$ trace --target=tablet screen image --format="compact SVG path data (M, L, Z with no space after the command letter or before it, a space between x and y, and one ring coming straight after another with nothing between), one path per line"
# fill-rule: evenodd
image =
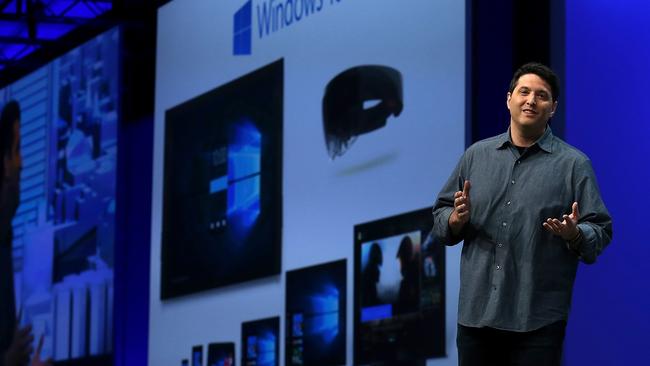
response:
M346 278L346 260L337 261L287 272L286 277L285 360L287 365L343 365L346 361Z
M277 317L270 318L246 322L242 323L241 355L242 365L251 366L279 366L279 344L280 340L279 336L280 318Z
M227 343L210 343L208 346L208 366L236 366L235 357L235 347L234 343L229 342Z
M430 209L424 209L357 225L354 229L355 261L355 289L354 322L355 364L377 364L390 365L445 356L445 248L430 232L432 222Z
M283 61L279 60L167 110L165 116L165 138L161 275L161 299L167 299L280 273L282 213Z

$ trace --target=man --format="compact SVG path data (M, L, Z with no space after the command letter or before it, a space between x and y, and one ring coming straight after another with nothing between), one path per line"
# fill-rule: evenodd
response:
M32 346L33 338L31 326L20 327L17 325L20 315L16 319L13 277L12 244L12 221L20 201L20 173L22 166L22 158L20 150L20 108L18 102L12 101L5 105L0 116L0 175L1 179L0 184L0 324L0 366L18 366L27 365L33 350ZM43 361L39 358L43 342L42 335L31 362L32 366L51 365L50 361Z
M447 245L454 245L463 240L457 342L460 365L560 365L565 329L578 262L593 263L612 238L611 218L601 198L589 159L582 153L553 135L548 122L558 106L559 82L552 70L538 63L529 63L518 69L513 76L507 96L507 105L511 116L509 130L504 134L480 141L468 148L440 193L433 209L434 233Z

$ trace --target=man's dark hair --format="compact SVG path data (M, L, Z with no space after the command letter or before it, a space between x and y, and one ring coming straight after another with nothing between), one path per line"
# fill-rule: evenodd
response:
M13 145L14 141L14 122L20 119L21 114L20 110L20 106L18 102L14 100L12 100L5 104L0 115L0 173L0 177L4 176L4 157L11 152L14 147Z
M526 74L535 74L548 83L551 89L552 97L552 101L557 101L560 94L559 78L550 68L540 63L535 62L531 62L523 65L518 69L515 72L509 86L509 93L513 92L520 77Z

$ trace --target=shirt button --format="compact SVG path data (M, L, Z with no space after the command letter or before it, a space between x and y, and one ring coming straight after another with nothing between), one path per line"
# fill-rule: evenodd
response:
M509 205L507 206L511 205L511 201L507 201L506 205Z
M497 246L498 247L500 248L504 246L503 245L502 243L498 243Z
M497 265L496 268L497 270L501 270L501 266L499 265Z
M507 224L506 222L502 222L502 226L504 227L508 225Z
M517 160L517 164L520 164L522 162L519 160Z
M515 180L511 180L511 184L515 185L513 184L515 184Z

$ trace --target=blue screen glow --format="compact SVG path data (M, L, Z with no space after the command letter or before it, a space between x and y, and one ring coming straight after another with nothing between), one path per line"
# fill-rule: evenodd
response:
M393 312L391 304L386 304L384 305L380 305L363 308L361 310L361 321L366 322L376 320L386 319L392 317Z
M305 324L306 334L313 336L318 336L326 343L330 343L335 339L339 332L339 295L338 290L335 286L328 285L319 293L310 297L310 308L309 310L310 316L306 318Z
M260 213L260 192L261 182L260 178L261 166L261 133L250 121L244 121L235 125L231 134L231 139L228 150L228 217L234 220L240 230L247 230L256 220Z

